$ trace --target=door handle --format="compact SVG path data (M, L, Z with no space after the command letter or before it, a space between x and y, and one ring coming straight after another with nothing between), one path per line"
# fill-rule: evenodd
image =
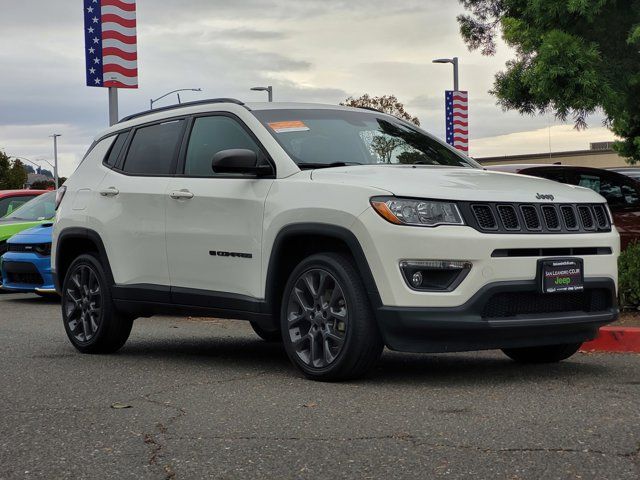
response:
M177 191L173 191L170 193L170 197L177 200L184 199L190 199L194 197L193 193L187 190L181 190Z
M115 196L119 194L119 190L117 188L113 187L109 187L100 191L99 190L100 195L106 197Z

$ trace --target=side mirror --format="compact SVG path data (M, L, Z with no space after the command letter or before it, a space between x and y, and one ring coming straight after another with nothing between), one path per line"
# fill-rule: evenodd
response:
M274 172L270 164L258 164L258 156L254 151L247 149L226 149L215 154L212 160L212 170L216 173L245 174L254 174L260 176L269 175Z

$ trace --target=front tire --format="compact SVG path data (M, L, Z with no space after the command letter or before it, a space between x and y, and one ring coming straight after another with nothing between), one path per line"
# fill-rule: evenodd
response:
M324 381L344 380L360 377L370 370L381 355L384 345L375 321L368 297L358 272L350 257L337 253L324 253L313 255L303 260L292 272L284 290L281 313L281 329L285 349L291 361L310 379Z
M570 344L566 344L508 349L502 349L503 353L513 360L520 363L528 363L535 364L560 362L570 357L578 351L583 343L574 343Z
M110 286L107 281L104 268L96 256L89 254L84 254L77 257L70 266L64 278L62 293L62 313L65 330L69 339L76 349L83 353L111 353L116 351L124 345L129 336L132 327L133 319L122 315L116 311L111 295Z

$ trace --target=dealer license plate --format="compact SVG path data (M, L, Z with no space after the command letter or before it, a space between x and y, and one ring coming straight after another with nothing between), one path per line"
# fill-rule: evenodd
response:
M539 277L539 284L543 293L575 292L584 290L584 282L583 259L565 258L563 259L558 259L540 260Z

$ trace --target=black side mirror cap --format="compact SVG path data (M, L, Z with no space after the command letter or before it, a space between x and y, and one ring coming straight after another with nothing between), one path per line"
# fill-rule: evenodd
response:
M254 151L247 149L226 149L215 154L212 160L212 170L216 173L245 174L254 174L260 176L264 176L273 174L273 169L271 165L267 163L263 164L258 164L258 156Z

